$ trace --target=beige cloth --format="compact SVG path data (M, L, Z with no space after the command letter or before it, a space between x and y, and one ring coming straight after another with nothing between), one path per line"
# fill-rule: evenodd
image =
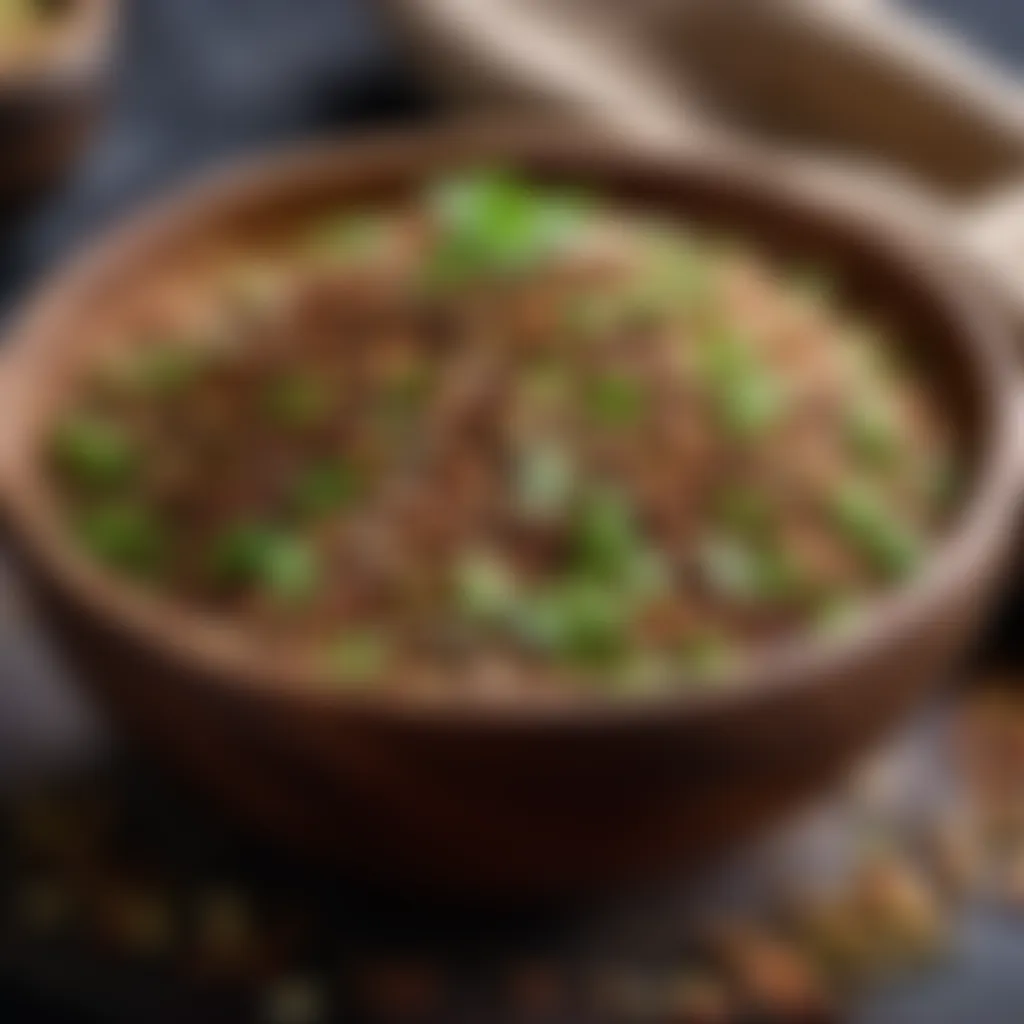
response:
M376 0L409 43L410 54L462 110L495 115L554 114L616 133L634 144L664 147L757 144L833 157L824 168L803 162L799 167L850 191L868 192L897 211L917 210L973 254L1024 318L1024 184L1024 92L1018 83L995 70L952 38L880 0Z
M1024 167L1024 101L1019 86L939 32L877 0L377 0L395 19L428 72L464 105L476 108L568 112L639 142L669 145L733 128L881 159L952 190L983 187Z

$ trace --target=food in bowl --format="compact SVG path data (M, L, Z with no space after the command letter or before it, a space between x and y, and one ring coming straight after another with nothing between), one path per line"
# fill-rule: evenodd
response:
M58 46L77 10L85 0L0 0L0 69L29 66L47 58Z
M492 169L443 178L412 199L334 216L197 266L190 286L141 309L76 378L47 442L51 479L68 527L88 556L107 570L241 631L263 661L305 665L334 685L501 695L642 694L713 682L729 664L795 632L841 628L872 595L913 575L948 519L955 492L957 457L927 372L900 345L897 329L851 312L816 268L801 267L712 232Z

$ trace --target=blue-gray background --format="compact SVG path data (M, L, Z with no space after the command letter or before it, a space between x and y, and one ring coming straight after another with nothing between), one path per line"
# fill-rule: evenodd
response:
M79 171L45 204L20 220L0 224L0 306L16 302L26 285L109 222L150 197L228 156L315 134L353 132L385 122L416 118L426 103L402 65L369 0L128 0L113 108ZM1024 927L1013 921L982 914L965 928L962 967L884 995L881 1005L866 1010L864 1024L1020 1024L1024 1017ZM1024 70L1024 0L909 0L907 5L944 19L1010 69ZM4 1003L5 991L0 984L0 1022L16 1024L49 1020L38 1008Z

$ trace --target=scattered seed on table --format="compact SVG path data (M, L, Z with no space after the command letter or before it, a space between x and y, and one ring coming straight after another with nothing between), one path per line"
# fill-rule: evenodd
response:
M852 882L854 900L867 921L875 931L878 945L890 953L896 966L904 960L913 960L933 954L943 945L949 930L948 917L926 879L922 870L905 855L893 852L874 857L858 871Z
M515 965L506 972L503 988L503 996L511 1008L529 1020L554 1018L565 1012L569 998L564 970L555 964L538 961Z
M422 1020L441 1011L446 996L444 979L439 969L429 964L412 961L393 961L367 964L357 967L351 980L359 1007L373 1019L400 1022Z
M716 926L709 937L710 950L733 986L751 1008L773 1020L825 1020L831 1005L831 999L824 981L811 957L795 944L747 922L737 922Z
M925 856L943 892L958 900L977 892L982 883L985 870L985 855L977 822L962 812L956 813L933 824L925 838Z
M668 983L665 1018L667 1024L733 1024L740 1019L735 997L721 980L710 974L688 971Z
M195 910L195 931L193 938L196 967L201 975L214 977L243 975L253 968L257 947L256 925L251 908L245 896L229 888L207 890L199 895Z
M261 998L260 1019L264 1024L319 1024L329 1017L329 1003L322 984L313 978L295 976L277 979L264 991Z
M15 910L19 924L31 934L39 936L51 935L63 927L68 921L71 911L71 898L59 882L52 878L24 878L17 882L15 897Z
M96 925L103 940L110 943L118 952L143 955L157 955L168 951L176 935L172 909L165 897L156 890L127 887L119 889L115 887L102 896L98 907Z

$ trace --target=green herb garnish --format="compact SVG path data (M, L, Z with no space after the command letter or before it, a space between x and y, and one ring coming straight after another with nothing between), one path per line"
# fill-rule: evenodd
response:
M151 511L142 505L127 501L118 501L89 510L78 523L78 533L84 545L101 561L117 569L138 577L151 577L158 574L167 556L167 539L162 525Z
M291 429L303 429L317 426L323 423L329 415L331 407L331 396L324 382L311 374L298 371L292 371L284 374L271 385L265 396L265 407L268 413L278 425Z
M306 518L318 518L329 515L351 503L359 496L361 489L359 476L351 466L337 461L315 463L300 472L291 489L291 504L299 516Z
M887 467L892 464L900 450L900 434L890 408L878 401L872 399L861 403L848 412L845 422L846 439L854 455L869 466Z
M491 624L506 622L514 610L517 594L516 579L506 564L497 556L487 552L471 552L462 558L456 569L456 594L459 608L466 617L476 622Z
M706 631L701 631L686 637L679 643L676 652L677 665L686 673L699 678L704 678L719 674L729 667L733 660L734 653L726 639L719 634Z
M577 480L576 471L573 461L564 448L555 443L533 445L521 453L516 463L514 481L514 497L516 510L529 519L548 519L559 515L566 510L575 492Z
M898 579L905 576L917 566L922 553L921 539L894 511L889 509L875 490L860 482L850 482L840 487L829 499L829 510L835 523L843 534L871 563L874 568L888 578Z
M430 268L431 281L441 286L454 286L480 276L514 274L533 269L561 253L576 234L584 207L579 197L542 188L500 171L481 171L445 181L435 191L429 202L439 237Z
M215 580L227 585L245 587L258 587L283 602L292 603L308 597L315 590L319 575L315 552L306 541L275 528L256 524L245 524L228 531L214 548L211 566Z
M352 630L335 639L327 650L327 667L333 678L346 686L360 686L374 684L387 670L392 653L386 638L379 632L367 630Z
M123 426L98 414L78 413L62 422L57 431L54 444L58 465L79 483L96 487L104 487L123 483L133 474L138 462L138 449L135 441Z
M782 381L758 360L752 343L729 330L706 340L700 351L701 371L722 425L734 437L747 440L760 436L781 418L788 406L788 395Z
M711 589L726 599L744 602L778 601L795 597L801 587L802 580L797 568L781 549L774 543L747 539L721 534L709 538L701 546L698 553L698 562Z
M628 647L631 605L611 588L596 581L572 579L546 587L519 605L515 625L520 638L529 646L554 657L587 666L606 665L619 659Z
M370 214L355 214L347 213L316 226L309 236L309 248L313 253L338 262L346 262L368 259L376 256L381 251L386 235L384 223L380 217Z
M713 502L713 512L714 516L723 529L743 537L752 538L765 538L773 532L776 518L774 511L765 495L754 488L741 486L732 486L722 491Z
M623 374L604 374L592 381L587 388L585 396L586 409L591 419L602 425L612 427L621 427L630 425L636 422L644 411L646 404L644 389L639 381Z

